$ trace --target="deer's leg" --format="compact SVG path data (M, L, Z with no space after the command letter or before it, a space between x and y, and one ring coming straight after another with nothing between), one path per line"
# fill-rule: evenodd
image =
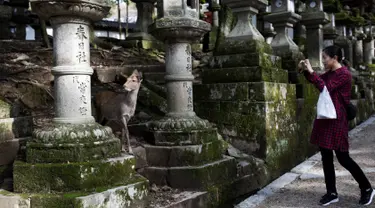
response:
M123 137L127 138L126 139L126 140L128 146L128 150L129 154L131 154L132 156L133 152L130 144L130 138L128 129L127 125L127 121L125 116L122 117L123 129ZM125 138L123 141L123 151L125 148Z

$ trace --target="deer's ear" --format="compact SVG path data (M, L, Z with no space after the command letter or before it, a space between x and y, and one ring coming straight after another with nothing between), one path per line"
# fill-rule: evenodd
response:
M139 76L139 74L138 70L134 70L132 74L133 75Z

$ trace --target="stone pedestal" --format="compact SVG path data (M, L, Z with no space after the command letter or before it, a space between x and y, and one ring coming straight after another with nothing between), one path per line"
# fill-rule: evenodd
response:
M268 14L271 10L271 7L269 6L267 6L265 13L263 13L257 16L258 18L259 25L258 25L261 29L261 33L265 39L265 40L267 44L271 44L274 37L275 37L276 33L272 24L266 21L264 21L264 16Z
M120 139L116 138L109 127L104 127L96 123L91 115L91 90L90 77L94 70L90 67L89 32L89 24L93 21L98 21L108 14L109 7L99 2L93 1L89 3L84 1L61 1L55 2L35 0L31 2L33 11L44 19L50 19L54 32L54 67L52 71L55 77L55 117L54 122L34 131L32 140L26 144L26 160L15 161L13 174L14 180L14 192L26 196L22 198L27 207L54 207L58 204L67 207L79 208L84 207L136 207L143 203L142 199L147 195L147 188L148 184L146 179L136 174L134 157L121 153ZM1 195L2 199L7 197L11 200L17 198L11 194ZM13 206L21 202L15 201Z
M353 63L353 47L352 42L348 39L347 34L347 30L346 26L342 25L339 25L336 27L339 35L335 40L335 44L344 49L344 57L351 63Z
M295 157L289 148L296 148L296 124L295 117L296 103L295 99L296 93L295 85L288 84L288 71L282 69L281 57L273 55L272 47L266 43L263 38L252 24L250 18L239 17L241 20L227 36L214 55L209 68L204 70L202 74L203 84L194 86L197 114L217 124L220 133L236 148L247 154L256 156L267 163L264 167L273 178L296 162ZM263 1L222 1L234 11L241 11L241 7L247 6L241 15L249 14L248 10L256 11L267 4ZM259 172L255 171L253 175L248 176L249 180L255 181L259 180ZM246 191L254 191L259 184L249 184ZM262 178L262 183L267 182L270 178ZM282 165L282 161L289 161ZM238 31L246 31L246 34ZM283 118L281 124L279 118ZM287 145L278 146L282 143ZM241 30L238 28L246 28ZM287 126L292 128L285 128Z
M146 146L147 161L149 165L144 172L148 179L153 183L161 185L168 185L174 188L208 191L212 200L207 201L207 205L201 207L217 207L219 203L232 199L248 192L241 189L234 189L237 183L242 183L242 178L237 178L237 164L235 158L222 156L225 150L225 142L221 140L216 128L206 120L199 118L194 111L192 82L194 78L192 71L191 44L200 40L204 34L210 30L210 23L198 20L197 11L179 2L164 1L164 16L156 21L150 28L152 33L156 38L165 42L166 48L166 79L168 111L163 119L148 123L148 127L153 139L153 145ZM250 185L254 181L244 180L243 185Z
M293 42L292 38L288 35L288 30L293 27L294 24L301 19L301 16L294 12L294 1L288 0L284 0L282 1L271 1L271 9L272 13L264 17L265 21L271 22L273 25L277 34L276 35L271 44L272 47L276 55L284 57L286 53L290 52L294 54L299 54L299 47Z
M306 2L307 9L302 15L302 19L301 23L306 26L307 44L306 43L307 50L307 54L311 64L314 70L318 71L322 71L324 67L322 61L323 39L323 25L328 22L328 16L323 10L321 1L311 0Z
M153 16L154 9L154 5L156 1L157 0L136 0L132 1L135 2L137 8L138 14L137 20L136 27L133 33L131 33L126 37L126 41L122 44L126 47L138 47L146 49L149 49L154 47L158 47L158 43L156 39L148 32L148 28L153 22L152 16ZM159 46L160 48L160 44L159 42Z
M234 13L232 14L237 16L237 22L233 29L226 35L225 40L221 42L217 49L217 54L229 52L239 53L240 52L248 49L248 46L253 44L255 42L259 42L262 46L265 40L261 33L257 29L254 24L253 26L252 17L257 14L259 9L266 7L268 1L262 0L251 1L249 0L244 1L234 0L225 0L221 2L227 5L231 10Z
M9 39L11 36L9 25L9 22L11 18L12 14L12 9L10 6L4 5L0 5L0 29L1 27L0 34L0 40Z
M212 21L213 19L212 27L210 32L204 36L203 42L203 51L213 51L215 48L218 36L219 28L219 11L221 10L221 6L214 0L211 4L209 9L212 13Z
M363 49L363 41L366 37L365 33L364 35L363 27L357 27L355 30L355 34L356 40L354 44L354 61L353 65L356 69L357 68L364 63L363 55L364 50Z
M337 32L336 28L335 19L335 14L330 12L329 17L330 22L324 26L323 35L324 42L323 46L326 47L333 45L334 45L334 41L339 35Z
M372 31L372 26L366 26L365 29L366 37L363 41L363 47L364 63L367 64L372 64L372 62L374 55L374 35Z

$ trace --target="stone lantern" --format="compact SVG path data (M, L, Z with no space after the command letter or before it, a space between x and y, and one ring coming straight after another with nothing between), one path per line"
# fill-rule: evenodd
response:
M371 23L365 26L365 31L366 37L363 41L363 47L364 53L363 51L364 59L364 63L367 64L372 64L372 62L374 55L374 28Z
M335 15L334 13L330 13L329 16L329 23L324 26L324 32L323 36L324 40L324 47L325 47L329 46L334 45L334 40L340 35L337 33L335 19Z
M147 49L152 48L155 44L155 38L151 35L150 35L148 31L148 27L153 23L153 19L154 5L156 1L157 0L133 0L134 3L136 3L137 11L138 11L137 16L138 14L135 31L134 33L130 33L128 37L126 39L126 45L128 45L134 47L139 47Z
M149 166L145 168L144 173L151 182L160 185L168 185L174 188L180 188L194 190L203 190L206 184L214 184L221 183L223 179L228 180L232 177L235 170L233 160L229 158L223 158L222 153L223 146L218 138L217 129L212 126L209 122L198 117L194 111L193 94L192 55L191 44L200 40L204 34L210 31L211 27L209 23L202 21L198 19L198 10L195 3L191 3L192 7L188 6L185 1L177 1L163 0L163 17L157 20L149 28L150 33L156 38L165 43L166 73L165 77L167 92L167 97L168 111L165 117L159 120L152 121L147 124L148 130L152 137L153 141L153 145L145 145L146 150L147 162ZM224 171L230 174L214 174L213 168L218 166L222 167Z
M307 53L311 64L314 69L318 71L323 70L322 56L323 44L323 25L328 22L328 16L323 10L323 4L322 0L308 0L306 3L306 11L302 15L302 19L301 23L306 26L307 44Z
M363 26L357 26L359 27L355 27L354 34L356 40L354 44L354 63L353 63L355 67L359 67L359 65L363 64L363 41L366 37L366 34L364 33Z
M286 53L291 52L295 54L299 52L299 48L288 34L288 30L293 27L294 24L301 19L301 16L295 13L295 5L294 0L271 0L271 9L272 13L264 17L265 21L271 22L275 28L276 32L277 33L272 42L271 45L277 55L284 56Z
M52 123L46 123L43 127L34 130L32 138L26 145L26 160L14 162L14 192L23 196L8 194L0 196L10 208L23 204L30 205L26 207L52 207L58 204L64 207L80 208L85 207L101 208L120 207L131 207L138 203L143 203L142 199L147 195L147 180L136 173L134 169L135 157L121 153L121 144L119 139L115 137L110 128L97 124L91 114L91 77L93 70L90 66L90 32L89 27L92 22L100 20L108 14L110 7L100 0L55 1L39 0L31 0L31 6L33 11L43 19L49 19L53 28L53 42L54 65L52 72L55 78L54 90L55 106L55 117Z
M255 17L258 13L260 9L265 9L267 5L267 0L222 0L222 4L226 4L237 18L237 22L233 29L226 35L225 39L218 47L215 52L217 54L223 54L230 53L228 54L238 53L242 51L247 51L252 48L248 46L254 44L255 42L257 46L264 47L265 39L256 27Z

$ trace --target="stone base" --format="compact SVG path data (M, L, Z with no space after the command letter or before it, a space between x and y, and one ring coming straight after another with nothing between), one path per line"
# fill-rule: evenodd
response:
M209 162L221 159L224 151L223 144L220 140L210 142L196 145L175 146L171 147L165 146L157 146L147 145L145 146L147 159L147 163L149 166L164 167L174 167L196 165L202 165Z
M283 83L288 83L288 72L285 70L277 68L273 68L251 67L234 67L236 68L207 69L203 71L202 76L203 84L218 83L223 83L246 82L252 82L263 81Z
M277 68L281 69L281 58L277 56L272 55L265 53L252 52L250 53L244 53L229 55L222 55L213 57L211 61L210 66L212 68L221 68L242 67L256 67L258 66L266 68Z
M145 168L144 172L145 176L149 179L151 183L154 183L158 185L167 185L174 188L189 189L205 189L211 186L216 184L220 184L230 180L236 177L236 163L234 159L230 157L225 157L224 159L213 162L199 166L170 167L149 167Z
M139 176L137 176L134 170L135 166L135 157L127 155L122 155L121 157L95 161L62 163L49 163L45 164L39 163L34 164L17 161L15 162L13 175L14 179L14 191L18 193L39 193L62 192L85 191L95 191L99 187L112 187L123 184L127 184L139 180Z
M26 162L31 163L63 163L68 161L71 162L80 162L92 160L99 160L107 158L116 157L120 155L121 147L120 140L114 136L110 127L105 127L95 123L88 124L78 124L74 125L70 124L56 124L48 125L40 129L36 129L33 133L33 140L27 144Z
M60 194L31 194L25 193L21 194L17 194L10 192L0 190L0 208L20 207L21 208L34 208L38 207L49 208L59 208L57 207L66 208L112 208L119 207L143 208L147 206L147 202L145 199L148 193L148 185L147 180L143 179L138 182L123 186L118 186L114 188L98 190L93 193L75 192Z
M199 85L194 87L194 99L196 103L195 109L199 116L212 122L217 124L220 133L235 147L248 154L254 155L265 160L275 175L281 171L285 171L293 165L295 155L294 150L297 146L296 99L296 90L294 85L281 83L263 82L240 82L238 83L223 83Z

